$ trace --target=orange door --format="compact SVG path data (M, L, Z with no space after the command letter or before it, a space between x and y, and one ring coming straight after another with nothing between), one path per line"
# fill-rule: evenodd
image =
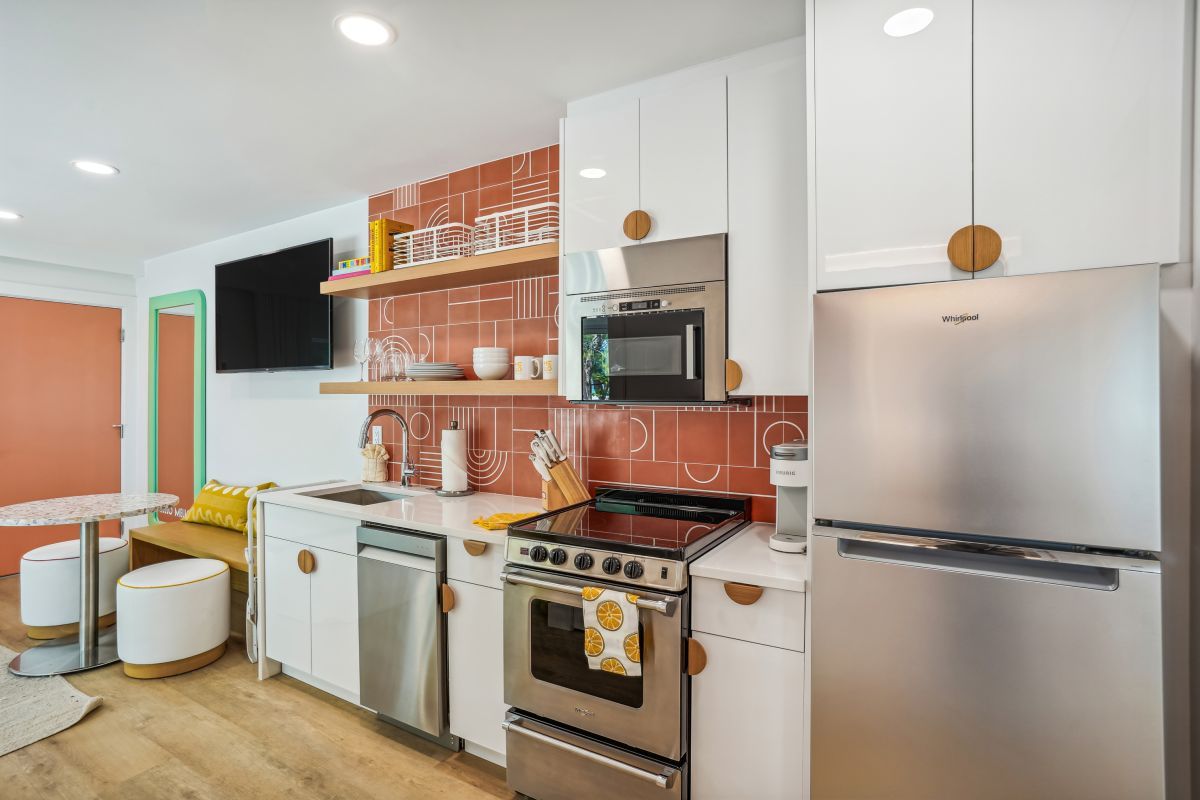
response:
M192 504L194 488L194 317L161 312L157 315L158 333L158 491L177 495L181 499L176 506L158 513L161 519L181 518Z
M0 297L0 505L65 496L121 491L119 434L121 382L120 309ZM0 576L18 572L20 555L34 547L79 536L78 526L0 527ZM117 521L102 524L102 536L120 535Z

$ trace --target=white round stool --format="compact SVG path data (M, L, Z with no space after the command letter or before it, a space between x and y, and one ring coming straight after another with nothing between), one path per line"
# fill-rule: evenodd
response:
M224 653L230 629L230 573L227 563L212 559L183 558L149 565L127 573L118 582L116 597L120 624L117 630L117 650L127 676L137 678L156 678L179 674L200 668L218 659Z
M38 547L24 554L19 566L21 620L30 639L51 639L78 633L80 605L80 541L75 539ZM98 601L99 627L111 626L115 622L117 580L128 571L128 543L120 538L99 538Z

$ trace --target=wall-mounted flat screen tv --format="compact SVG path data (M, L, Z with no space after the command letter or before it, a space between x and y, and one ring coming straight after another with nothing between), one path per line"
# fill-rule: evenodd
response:
M319 285L329 277L333 256L333 239L325 239L215 266L216 373L332 368L332 298L321 294Z

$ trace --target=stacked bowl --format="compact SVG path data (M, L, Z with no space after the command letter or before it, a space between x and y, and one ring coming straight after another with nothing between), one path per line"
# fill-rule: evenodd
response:
M472 365L478 378L482 380L497 380L505 378L508 374L511 361L509 348L500 347L475 347L473 351L473 361Z

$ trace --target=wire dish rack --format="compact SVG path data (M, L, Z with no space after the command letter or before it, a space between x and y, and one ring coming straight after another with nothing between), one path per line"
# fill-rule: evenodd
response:
M473 228L463 223L447 223L432 227L395 234L393 238L393 267L397 268L471 256L473 249Z
M552 202L545 202L477 217L474 229L474 255L521 247L542 242L557 240L559 235L559 204Z

